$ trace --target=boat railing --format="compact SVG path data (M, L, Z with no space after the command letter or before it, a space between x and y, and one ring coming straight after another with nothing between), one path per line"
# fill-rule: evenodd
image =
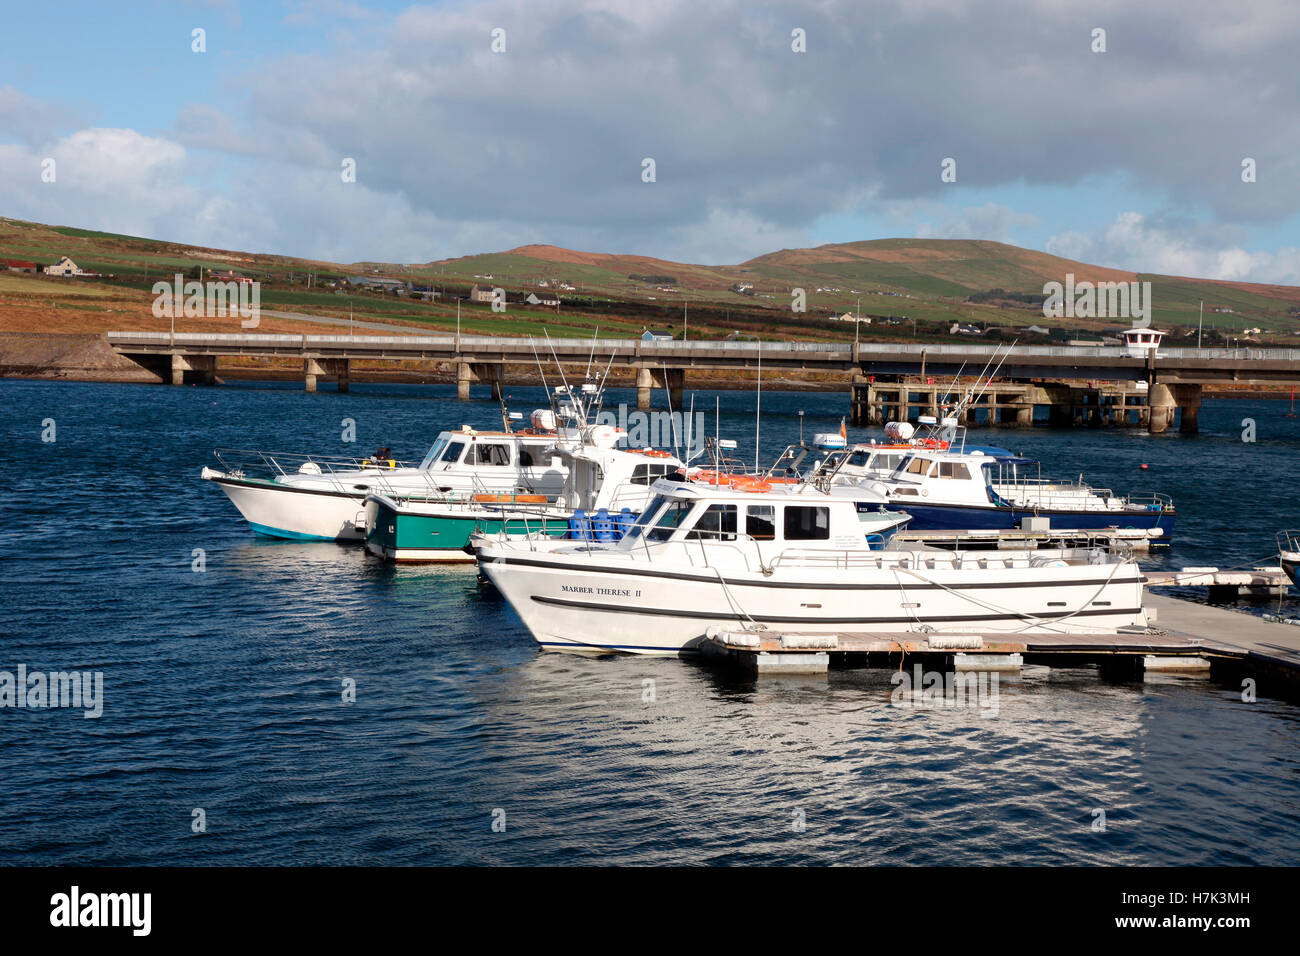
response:
M214 455L226 473L236 478L254 478L268 480L299 475L325 480L334 491L354 495L363 489L351 488L339 478L340 473L365 471L370 473L365 476L371 486L384 483L385 473L400 469L414 469L419 462L384 459L332 456L244 449L214 449Z
M1121 496L1111 488L1094 487L1074 482L1054 482L1042 479L995 480L990 484L994 492L1020 506L1064 510L1091 502L1118 503L1118 510L1170 512L1174 509L1172 499L1167 495L1159 493L1135 493Z
M1300 530L1284 530L1277 532L1276 537L1279 553L1286 552L1295 553L1300 552Z
M769 565L774 569L784 566L803 568L836 568L840 569L880 567L883 551L867 549L847 549L839 550L795 547L784 549L776 555Z

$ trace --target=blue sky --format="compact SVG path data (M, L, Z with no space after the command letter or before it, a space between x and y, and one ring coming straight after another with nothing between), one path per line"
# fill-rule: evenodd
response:
M479 0L429 5L310 0L257 2L62 4L56 23L37 6L8 10L0 71L0 214L209 245L343 260L425 261L536 242L703 262L735 262L779 248L898 236L993 239L1119 268L1300 284L1300 164L1294 57L1300 14L1281 1L1235 9L1200 0L1156 0L1142 5L1076 0L883 1L872 5L836 0L819 5L663 0ZM1257 181L1242 182L1239 163L1248 156L1257 162ZM940 182L940 163L957 160L957 182ZM206 53L190 50L195 27L206 30ZM39 180L46 158L57 161L56 182ZM357 181L341 182L340 165L355 160ZM655 182L640 177L645 157L656 160ZM505 50L492 50L492 30L504 29ZM1094 50L1096 28L1106 29L1106 50Z

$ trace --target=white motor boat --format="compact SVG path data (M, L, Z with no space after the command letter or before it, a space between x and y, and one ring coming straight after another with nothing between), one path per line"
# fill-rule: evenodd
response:
M910 530L1011 530L1022 527L1026 519L1041 519L1053 530L1093 531L1114 528L1159 531L1162 544L1171 540L1177 512L1169 496L1154 493L1122 495L1078 481L1044 479L1040 462L1000 448L966 445L964 428L952 416L940 420L923 415L919 434L907 423L888 423L885 444L856 444L820 455L817 448L792 445L778 458L773 474L807 474L810 481L856 486L868 497L886 506L904 509L913 517Z
M215 452L220 468L204 467L200 476L219 485L258 534L281 538L331 540L362 540L366 531L365 498L371 494L441 498L448 501L468 501L475 495L528 495L555 496L562 490L566 475L564 466L551 452L558 434L554 412L545 409L533 412L531 429L492 431L469 428L441 432L422 461L416 464L384 458L359 459L220 449Z
M894 546L893 535L909 518L855 498L853 488L773 483L748 476L729 482L659 480L652 486L655 496L631 530L617 542L556 541L552 539L486 540L479 547L480 570L505 596L541 646L552 649L668 654L692 652L713 627L782 628L804 633L933 631L962 634L1035 630L1069 634L1103 632L1147 625L1142 605L1142 574L1132 559L1091 548L969 553Z

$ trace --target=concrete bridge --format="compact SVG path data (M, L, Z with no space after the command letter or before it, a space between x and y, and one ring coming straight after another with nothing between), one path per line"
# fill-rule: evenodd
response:
M932 407L956 375L973 380L998 363L997 344L846 343L612 339L531 339L515 337L436 335L319 335L224 333L109 332L108 341L114 349L177 385L187 379L214 382L220 358L237 356L288 357L301 361L305 386L312 391L320 378L334 379L345 392L351 380L351 362L368 360L455 363L459 396L468 399L473 383L490 384L499 395L507 364L552 364L555 359L567 364L608 363L635 369L639 408L649 407L652 389L667 388L677 406L687 370L790 370L843 373L851 388L854 424L872 424ZM1049 405L1053 421L1078 420L1072 410L1090 405L1088 391L1097 391L1094 415L1086 417L1089 424L1131 424L1133 415L1152 431L1165 431L1181 409L1181 430L1195 431L1202 384L1300 384L1300 349L1219 349L1163 348L1153 357L1135 357L1123 346L1072 347L1025 345L1006 356L985 404L971 411L973 423L984 410L987 424L1030 425L1035 406ZM1098 383L1140 383L1122 392L1123 419L1105 402L1107 386Z

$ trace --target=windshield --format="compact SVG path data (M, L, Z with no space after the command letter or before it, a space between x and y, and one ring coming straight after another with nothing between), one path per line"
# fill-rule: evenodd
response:
M426 469L439 458L449 439L445 434L439 436L421 463L421 467Z
M667 541L674 533L694 506L694 502L683 500L671 500L658 517L653 528L646 532L645 536L647 540L659 542Z
M652 523L654 518L667 500L664 496L655 496L641 513L632 527L626 534L626 538L635 538L642 534L648 525Z

